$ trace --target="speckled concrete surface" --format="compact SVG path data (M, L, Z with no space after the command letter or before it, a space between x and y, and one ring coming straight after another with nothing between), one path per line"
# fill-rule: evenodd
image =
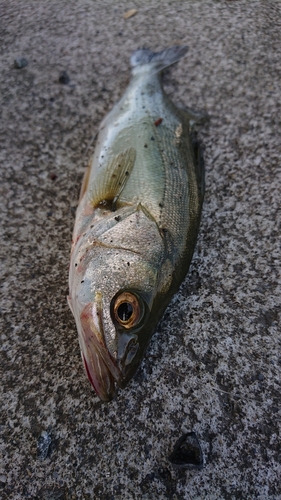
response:
M135 2L75 0L1 0L1 12L1 201L2 310L1 407L2 451L0 481L2 499L193 499L281 499L280 400L281 347L280 340L280 153L281 3L272 1L187 1ZM189 55L165 75L166 88L176 103L207 111L211 121L199 134L205 148L207 188L200 234L190 273L170 305L152 341L137 376L109 405L102 404L95 396L83 372L74 322L66 303L69 250L76 203L84 168L93 148L86 149L104 114L123 93L129 77L129 57L132 50L143 45L158 50L176 43L188 44ZM203 449L205 465L202 471L175 470L167 460L175 442L184 431L196 431ZM53 439L45 454L36 448L40 435ZM15 57L25 57L29 64L23 69L13 68ZM124 21L123 13L130 8L138 8L136 16ZM58 82L62 70L71 77L68 86Z

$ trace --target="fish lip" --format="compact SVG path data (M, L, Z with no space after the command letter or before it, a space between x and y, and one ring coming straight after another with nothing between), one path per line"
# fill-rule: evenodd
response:
M122 374L115 359L111 355L107 347L105 342L100 303L93 302L85 306L80 316L82 344L82 358L87 376L97 395L104 401L109 401L114 397L115 391L115 382L122 378Z
M95 372L92 366L88 364L85 356L83 352L81 352L83 362L84 366L88 379L96 393L101 400L105 402L110 402L113 398L115 394L115 386L113 378L107 369L107 375L108 385L106 385L103 378L103 385L100 384Z

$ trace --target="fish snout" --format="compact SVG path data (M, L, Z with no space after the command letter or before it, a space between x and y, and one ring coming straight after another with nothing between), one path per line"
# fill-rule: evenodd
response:
M126 330L126 329L116 325L115 353L112 353L107 346L103 317L102 302L102 296L100 292L96 292L94 301L85 306L80 315L80 322L81 348L82 358L87 376L97 395L104 401L110 401L114 396L116 383L120 388L124 388L133 376L137 369L141 358L142 347L137 334ZM129 319L123 317L123 322L126 327L131 315L129 310Z

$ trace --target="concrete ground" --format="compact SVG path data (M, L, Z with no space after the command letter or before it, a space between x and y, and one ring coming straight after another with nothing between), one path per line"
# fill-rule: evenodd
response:
M273 1L184 1L42 0L1 0L0 44L1 146L1 240L2 272L1 445L0 497L4 499L93 499L104 500L157 499L188 500L281 499L280 395L281 365L280 318L280 161L281 3ZM166 89L176 103L209 112L210 122L199 134L205 149L206 194L199 238L189 274L167 310L134 380L110 404L102 404L92 391L82 368L75 324L66 302L70 241L78 195L84 168L94 148L87 147L103 117L123 93L129 78L129 56L140 45L157 50L179 43L189 45L189 55L165 74ZM186 431L195 431L204 452L204 469L195 471L176 469L167 460L177 439ZM15 58L25 57L29 64L21 69L13 67ZM124 20L123 13L136 7L136 15ZM69 83L58 82L63 70L69 77Z

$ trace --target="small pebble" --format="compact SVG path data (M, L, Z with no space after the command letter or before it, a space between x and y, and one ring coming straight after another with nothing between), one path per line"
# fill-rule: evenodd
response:
M68 75L66 71L64 71L60 74L59 79L59 83L67 85L70 81L70 77Z
M50 435L47 431L42 431L42 432L37 442L37 457L42 460L46 459L48 455L52 439Z
M123 18L125 19L128 19L132 17L137 14L137 9L131 9L127 11L123 14Z
M26 58L22 57L17 57L16 59L15 57L14 63L14 67L18 69L21 69L27 66L28 64L28 60Z

